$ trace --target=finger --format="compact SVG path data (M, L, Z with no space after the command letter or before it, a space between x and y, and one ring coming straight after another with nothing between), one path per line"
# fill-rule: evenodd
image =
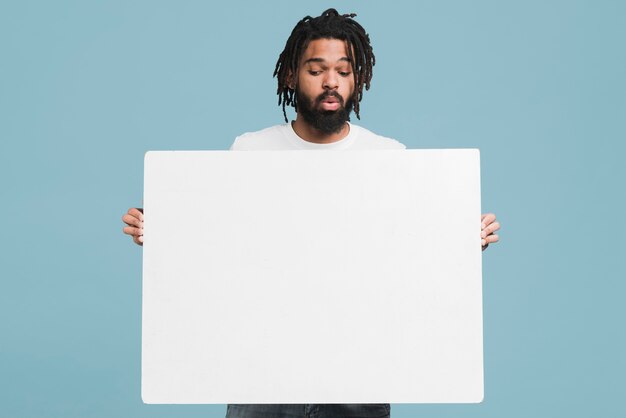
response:
M489 213L487 214L483 214L482 217L481 222L482 220L481 229L487 228L486 227L494 221L495 221L496 217L493 213Z
M144 220L143 211L143 209L139 208L131 208L128 210L128 214L142 221Z
M483 228L490 224L491 223L496 220L496 215L495 215L492 213L486 213L482 215L481 220L483 227Z
M138 236L140 237L133 237L133 241L138 245L143 246L143 236Z
M490 243L494 243L499 241L499 237L497 234L493 234L488 236L483 240L486 241L487 245Z
M482 245L482 251L484 251L489 245L490 244L486 244Z
M124 214L122 218L123 222L130 226L133 226L141 228L143 227L143 221L131 215L127 214Z
M484 238L490 235L501 228L499 222L494 222L483 229L481 233L481 237Z
M130 226L128 226L123 228L123 232L126 234L139 237L143 235L143 228L138 228Z

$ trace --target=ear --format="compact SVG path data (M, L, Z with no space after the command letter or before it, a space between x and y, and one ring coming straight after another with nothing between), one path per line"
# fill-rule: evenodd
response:
M296 85L295 78L293 71L289 70L289 71L286 78L286 84L289 89L294 90Z

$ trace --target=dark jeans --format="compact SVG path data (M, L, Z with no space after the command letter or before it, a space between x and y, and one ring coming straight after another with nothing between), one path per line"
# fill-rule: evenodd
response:
M226 418L390 418L390 404L228 404Z

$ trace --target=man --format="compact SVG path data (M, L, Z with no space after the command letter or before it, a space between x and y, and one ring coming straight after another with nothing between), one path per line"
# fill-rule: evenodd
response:
M349 122L349 116L353 109L358 119L363 89L369 89L375 59L369 38L362 26L352 19L355 15L341 15L334 9L329 9L317 18L305 17L294 28L278 60L274 74L278 80L279 105L282 105L286 124L274 126L257 132L244 134L236 138L230 150L274 150L297 149L329 150L364 149L405 149L404 145L393 139L382 137ZM389 404L265 405L228 405L227 418L290 418L315 416L321 418L389 417ZM139 245L143 245L143 215L141 209L131 208L122 218L127 225L123 230ZM494 214L482 215L482 229L481 236L483 251L489 244L499 241L495 232L500 228ZM285 109L288 105L293 106L297 114L296 120L289 124Z

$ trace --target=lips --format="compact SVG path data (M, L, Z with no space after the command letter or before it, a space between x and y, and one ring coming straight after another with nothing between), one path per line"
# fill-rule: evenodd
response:
M321 98L321 106L323 110L329 111L333 111L337 110L340 106L341 104L341 100L340 98L335 96L336 95L323 95Z
M340 105L339 104L337 101L332 102L328 102L324 101L321 106L323 110L330 111L334 111L338 109Z

